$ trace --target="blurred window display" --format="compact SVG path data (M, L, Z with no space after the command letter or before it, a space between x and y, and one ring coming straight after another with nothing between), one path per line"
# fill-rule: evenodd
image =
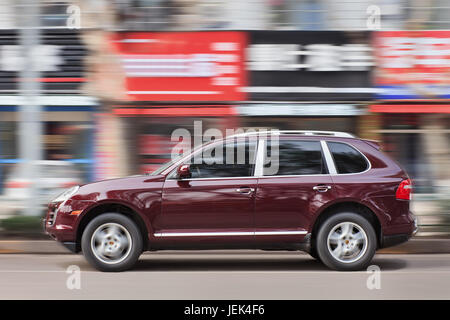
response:
M18 150L16 131L17 127L17 123L13 121L0 121L0 157L2 160L11 159L16 159Z
M377 98L385 100L405 100L418 99L422 100L445 99L450 98L449 92L450 56L450 31L446 30L434 31L387 31L377 32L374 36L374 51L378 68L374 74L375 85L380 89Z
M68 188L82 183L83 181L80 177L80 172L75 164L65 161L42 160L40 161L35 161L31 163L33 170L39 172L39 180L35 183L39 184L39 193L34 195L35 199L37 200L36 204L42 209L46 207L49 201ZM5 178L3 197L7 202L3 204L2 212L15 213L24 208L26 199L31 196L28 188L33 182L31 179L23 174L25 163L21 162L12 165Z
M342 131L356 134L356 117L347 116L345 117L325 117L292 116L288 117L243 117L241 120L242 127L247 128L261 128L272 129L295 130L313 130L321 131L319 130L328 131Z
M45 122L45 131L43 139L44 147L44 158L51 160L87 159L91 156L91 138L92 130L91 125L81 122Z
M155 117L149 116L143 116L139 117L133 116L122 116L121 118L126 136L124 137L129 156L129 172L134 174L139 173L151 173L163 164L171 160L173 148L181 141L172 141L172 133L177 129L186 129L190 134L192 141L189 141L191 148L195 146L195 140L204 132L198 132L194 131L194 121L201 121L203 131L213 128L217 128L224 133L226 128L240 127L235 117L224 117L212 116L208 117L176 116L169 117L165 116L159 116Z
M379 14L380 30L425 29L448 29L450 25L450 6L447 0L275 0L114 0L110 1L102 0L41 0L40 5L40 25L44 28L65 28L74 20L73 13L68 7L74 5L80 8L80 20L82 28L103 28L119 30L159 31L178 30L344 30L367 30L374 13ZM0 3L0 28L7 29L20 27L23 5L20 1L4 0ZM378 9L374 11L370 10L374 5Z
M450 143L448 131L450 127L450 117L443 115L411 114L387 114L383 116L383 147L384 151L392 155L408 172L413 179L416 192L423 193L429 193L436 192L435 187L448 185L450 178L449 174L450 170Z
M116 49L120 67L126 80L125 84L129 100L142 101L228 101L244 100L244 94L239 88L245 84L244 65L245 34L232 31L228 32L125 32L115 33L111 40Z
M17 161L18 152L17 139L16 131L17 123L12 121L1 121L7 116L2 116L0 112L0 194L3 192L5 178L8 173Z
M75 175L86 182L93 180L91 175L93 159L92 150L93 146L92 141L93 130L91 125L87 122L53 121L46 121L44 124L44 131L42 135L42 160L49 161L50 167L42 163L41 167L43 171L40 172L43 177L59 176L64 177L64 171L70 168L67 166L58 166L50 165L53 163L66 162L75 173L71 174L68 170L66 174ZM23 161L18 153L18 130L16 121L0 121L0 193L2 186L5 187L7 176L18 175L19 165ZM11 173L14 169L17 174Z
M248 31L248 43L246 55L249 87L242 88L252 101L333 101L366 101L371 99L374 92L371 81L371 74L374 64L370 42L371 35L368 31L271 31Z
M443 0L378 0L373 1L365 0L253 0L247 1L231 0L116 0L116 10L118 14L121 28L129 30L206 30L217 29L240 30L262 30L266 29L283 30L358 30L367 29L367 21L371 18L367 7L375 5L380 9L381 29L402 29L410 21L422 21L426 18L425 23L433 27L448 23L437 7L444 6ZM440 24L433 21L434 18L440 18Z
M33 56L32 62L34 70L40 72L39 82L41 92L51 94L81 94L81 86L85 81L86 68L85 61L87 54L87 49L82 41L80 31L53 29L46 29L41 31L40 40L40 44L35 46L32 50ZM21 53L23 49L20 38L21 36L20 30L14 29L12 30L0 30L0 77L2 80L0 83L0 93L5 94L16 94L20 88L20 73L24 70L25 60ZM84 97L76 96L60 96L52 98L41 98L40 103L48 103L65 105L70 104L71 100L78 104ZM20 100L20 96L9 96L8 99Z

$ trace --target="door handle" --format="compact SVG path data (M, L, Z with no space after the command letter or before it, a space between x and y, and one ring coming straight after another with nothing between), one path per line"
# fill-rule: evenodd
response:
M243 194L250 194L256 190L254 188L246 187L241 187L236 189L236 192Z
M326 192L331 189L331 186L325 185L317 185L319 186L315 186L314 185L313 190L320 192Z

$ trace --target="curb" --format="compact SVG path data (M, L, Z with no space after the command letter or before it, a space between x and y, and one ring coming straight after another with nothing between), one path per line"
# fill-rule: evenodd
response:
M49 240L0 240L0 254L73 254L57 241ZM423 239L419 238L414 238L407 242L390 248L378 250L377 253L384 254L450 254L450 239L441 239L427 238Z
M450 254L450 238L412 238L408 242L392 247L379 250L377 253L388 254Z
M0 240L0 254L14 253L17 254L70 254L71 252L65 248L59 242L51 240Z

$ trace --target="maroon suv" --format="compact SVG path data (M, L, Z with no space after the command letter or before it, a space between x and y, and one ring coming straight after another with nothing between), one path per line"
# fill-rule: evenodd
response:
M46 232L74 252L82 251L89 262L101 271L121 271L133 267L142 252L169 249L232 249L303 250L329 267L338 270L361 270L369 265L377 249L394 245L408 240L417 230L417 221L410 211L411 181L399 165L380 151L377 143L356 138L347 133L329 132L279 131L266 134L242 134L211 142L176 160L170 162L151 174L101 181L71 188L51 202L45 220Z

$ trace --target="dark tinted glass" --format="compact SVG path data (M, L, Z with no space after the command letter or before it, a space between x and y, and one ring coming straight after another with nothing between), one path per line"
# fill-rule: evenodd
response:
M368 163L362 154L351 146L347 144L334 142L328 142L328 146L331 152L334 159L335 165L337 170L339 174L352 173L356 173L365 171L368 167Z
M267 159L264 165L264 175L272 176L275 175L302 175L321 174L326 173L326 171L322 157L322 153L321 146L319 141L278 140L280 141L269 140L267 144Z
M192 178L204 178L227 177L238 177L253 176L254 161L256 142L252 141L241 141L239 142L228 143L216 148L205 148L202 155L201 163L195 163L200 161L193 159L191 161L190 169L192 174Z

